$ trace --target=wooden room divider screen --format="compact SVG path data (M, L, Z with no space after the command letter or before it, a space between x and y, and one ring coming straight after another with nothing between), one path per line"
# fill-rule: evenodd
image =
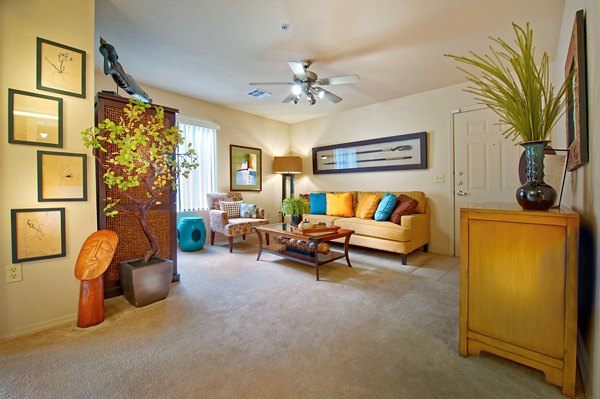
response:
M105 298L121 295L122 291L120 285L119 262L126 260L141 258L150 246L142 229L136 213L121 212L115 216L107 217L103 210L105 204L104 199L108 197L119 198L121 206L128 207L131 203L115 189L107 188L103 180L103 170L96 165L97 210L98 229L107 229L115 231L118 235L119 241L114 257L104 276ZM151 228L156 236L160 250L158 254L159 256L173 260L173 282L179 281L180 277L177 270L176 191L170 191L168 197L164 199L162 204L154 207L149 213L148 220ZM129 99L120 96L101 92L97 94L95 103L96 117L96 124L108 118L116 123L123 115L123 110ZM176 114L178 110L163 106L167 128L176 124ZM143 190L134 189L129 192L136 198L143 198ZM103 152L99 154L103 159Z

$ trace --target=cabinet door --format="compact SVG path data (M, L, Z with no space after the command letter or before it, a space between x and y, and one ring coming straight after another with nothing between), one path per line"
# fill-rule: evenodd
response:
M468 293L468 329L477 333L532 350L562 360L564 349L566 227L562 226L503 221L478 220L470 219L469 224Z

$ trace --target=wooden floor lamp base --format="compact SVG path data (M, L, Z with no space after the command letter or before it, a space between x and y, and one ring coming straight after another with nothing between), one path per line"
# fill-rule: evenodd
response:
M103 276L101 275L93 279L81 281L80 288L79 306L77 326L81 328L87 328L102 323L104 319L104 289Z

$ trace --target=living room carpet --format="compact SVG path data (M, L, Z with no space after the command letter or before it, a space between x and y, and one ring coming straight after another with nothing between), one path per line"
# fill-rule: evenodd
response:
M459 290L457 278L430 278L427 273L416 273L428 269L457 274L457 259L421 253L409 256L409 265L403 267L398 256L370 250L353 248L350 257L354 268L348 268L342 260L320 267L321 281L315 281L314 269L267 253L256 262L256 241L235 242L234 254L229 254L226 244L205 247L201 252L179 254L180 283L173 284L167 300L137 309L120 297L106 300L106 319L102 325L80 330L73 323L0 343L0 398L421 398L561 398L560 388L545 383L542 372L490 355L463 358L458 355Z

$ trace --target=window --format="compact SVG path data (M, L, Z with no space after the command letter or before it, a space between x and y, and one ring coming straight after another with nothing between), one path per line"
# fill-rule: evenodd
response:
M177 204L177 211L195 211L203 209L208 209L208 204L206 194L216 192L216 128L207 127L187 122L185 123L178 122L179 129L183 132L184 141L180 148L182 150L187 149L188 144L191 143L192 147L196 152L198 156L199 167L192 171L187 179L180 175Z

